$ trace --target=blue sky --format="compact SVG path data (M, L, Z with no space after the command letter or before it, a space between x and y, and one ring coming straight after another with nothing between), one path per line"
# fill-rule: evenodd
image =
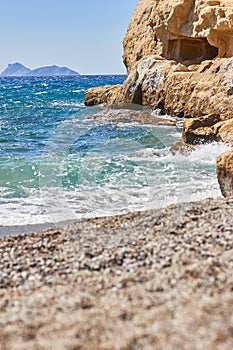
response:
M0 52L0 72L10 63L18 61L30 68L35 68L39 66L50 65L55 64L68 67L76 70L82 74L95 74L124 73L125 71L122 61L122 43L128 24L133 12L139 0L21 0L0 0L0 12L1 16L0 27L1 48Z

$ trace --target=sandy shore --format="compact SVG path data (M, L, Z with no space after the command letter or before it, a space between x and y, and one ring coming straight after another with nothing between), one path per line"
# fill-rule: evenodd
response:
M161 210L104 218L83 220L66 227L33 234L8 237L0 240L0 349L35 350L39 349L74 350L82 349L167 350L233 350L233 200L207 200L196 203L175 205Z

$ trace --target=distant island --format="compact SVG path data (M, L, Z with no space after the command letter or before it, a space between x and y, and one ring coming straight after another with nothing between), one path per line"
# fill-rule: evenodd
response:
M13 64L9 64L7 68L0 74L0 77L22 77L26 76L33 77L57 76L75 76L80 75L79 73L66 67L60 67L55 65L36 68L36 69L32 70L26 67L20 63L18 62L17 62Z

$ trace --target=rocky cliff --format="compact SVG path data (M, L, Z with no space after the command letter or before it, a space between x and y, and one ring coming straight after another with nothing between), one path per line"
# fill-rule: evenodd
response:
M129 72L132 68L141 58L151 55L155 55L180 62L189 61L198 62L216 57L226 58L232 56L233 52L233 26L233 13L232 9L233 5L231 0L222 0L218 1L210 0L140 0L136 10L129 25L126 36L124 40L124 61Z
M194 144L205 141L219 140L233 144L233 0L140 0L131 20L124 41L124 52L123 59L127 69L128 75L126 80L122 86L95 88L90 90L86 93L85 104L92 105L100 103L126 102L152 106L172 115L184 118L183 141L189 144ZM225 187L221 183L223 178L219 178L221 188ZM221 167L225 167L222 160Z

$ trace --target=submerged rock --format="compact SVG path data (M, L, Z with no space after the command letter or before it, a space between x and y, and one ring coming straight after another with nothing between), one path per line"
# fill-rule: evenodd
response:
M180 154L184 156L188 156L195 148L194 146L187 144L183 142L174 142L170 148L170 151L173 155Z
M176 121L171 118L165 118L153 115L150 110L135 110L124 108L120 108L112 106L105 108L99 112L93 115L87 116L86 119L93 119L100 120L105 122L120 123L131 123L142 124L161 125L176 126Z

